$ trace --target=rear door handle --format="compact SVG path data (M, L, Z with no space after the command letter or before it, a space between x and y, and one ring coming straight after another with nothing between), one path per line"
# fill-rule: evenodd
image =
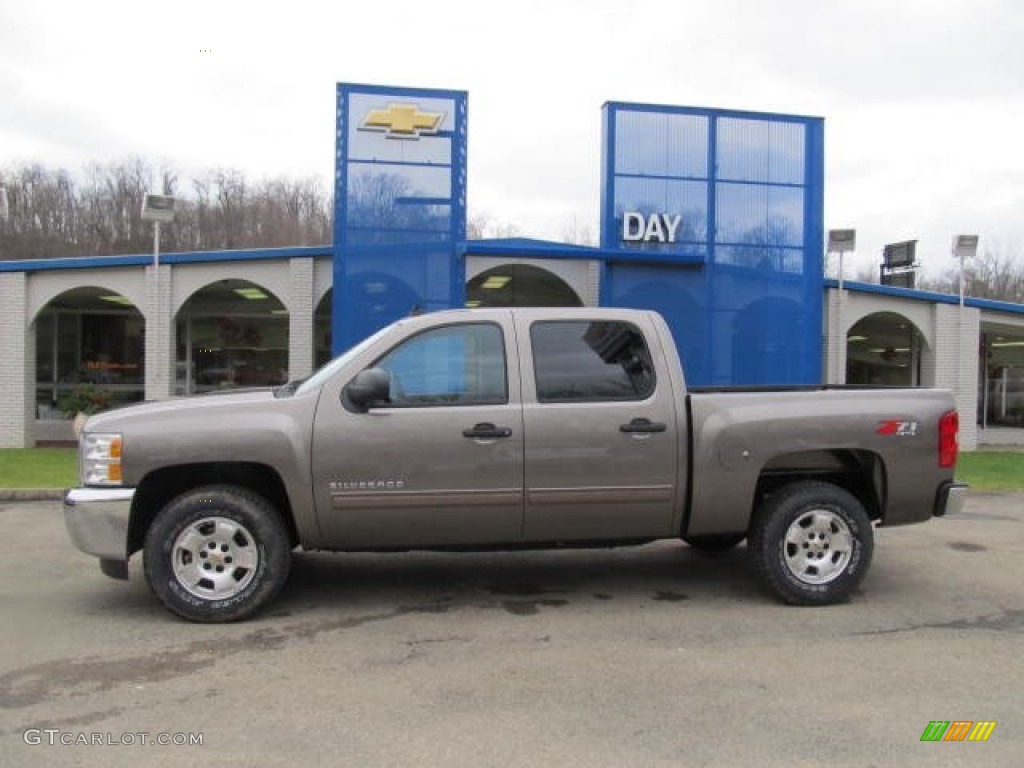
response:
M498 427L492 423L479 423L469 429L465 429L462 433L464 437L474 439L485 439L506 438L512 436L512 430L505 427Z
M653 422L646 418L634 418L627 424L622 424L619 428L622 433L657 433L667 431L667 426L665 423Z

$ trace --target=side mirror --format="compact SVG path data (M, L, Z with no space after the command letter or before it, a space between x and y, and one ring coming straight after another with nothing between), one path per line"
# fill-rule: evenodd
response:
M348 402L358 410L364 412L374 405L386 404L390 402L390 373L378 368L371 368L360 371L342 391L342 400Z

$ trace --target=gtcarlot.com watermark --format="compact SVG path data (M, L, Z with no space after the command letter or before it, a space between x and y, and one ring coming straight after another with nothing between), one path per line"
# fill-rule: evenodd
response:
M122 733L104 732L76 732L45 728L32 728L24 731L23 738L25 744L33 746L39 745L58 746L146 746L150 745L167 746L202 746L204 735L200 733L190 733L178 732L174 733L126 732Z

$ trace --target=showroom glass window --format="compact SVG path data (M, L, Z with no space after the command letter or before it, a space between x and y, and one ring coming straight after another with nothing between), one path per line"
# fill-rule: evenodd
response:
M176 324L176 394L198 394L222 389L272 386L284 383L289 378L289 316L287 310L271 291L251 282L239 279L229 279L207 285L192 295L179 312Z
M36 384L38 417L43 418L61 418L67 415L64 411L81 406L80 397L76 400L75 394L90 391L98 393L105 407L143 400L144 391L144 319L136 310L112 311L48 308L36 319Z

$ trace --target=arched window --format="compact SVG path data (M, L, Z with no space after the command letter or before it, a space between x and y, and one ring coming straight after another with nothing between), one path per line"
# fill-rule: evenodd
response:
M900 314L891 312L879 312L864 317L851 328L847 336L847 368L846 383L851 384L909 386L921 385L921 353L924 343L922 335L913 322Z
M177 316L176 371L176 393L181 394L196 394L227 388L269 386L281 384L288 380L289 318L283 304L268 290L252 282L240 279L225 279L209 285L195 292L182 307Z
M584 305L579 297L565 281L543 268L521 264L509 264L494 267L485 271L468 281L466 288L466 307L580 307Z
M73 416L76 411L90 412L144 399L144 318L132 301L113 290L89 285L69 290L52 299L35 318L36 350L36 392L38 417L46 419L58 419Z

